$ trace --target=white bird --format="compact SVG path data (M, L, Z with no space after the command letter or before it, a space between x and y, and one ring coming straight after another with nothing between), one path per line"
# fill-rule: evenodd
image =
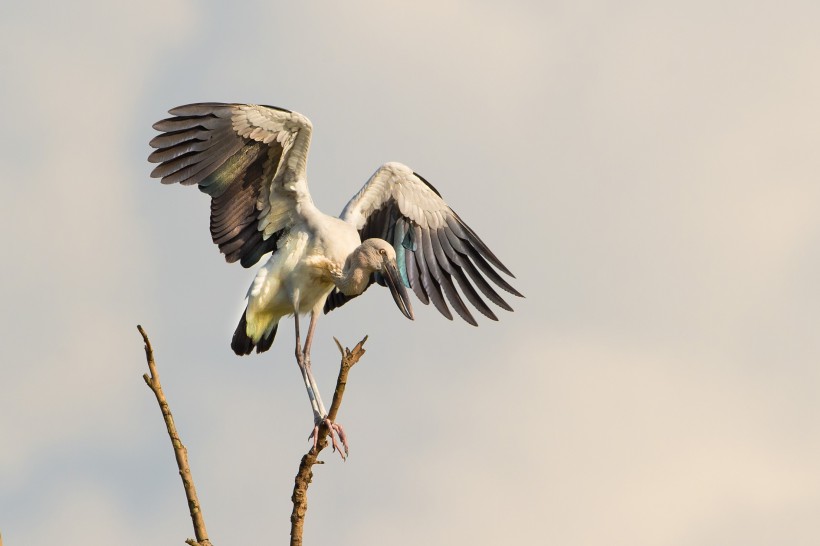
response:
M513 276L467 224L447 205L433 186L405 165L393 162L382 165L346 206L338 219L316 209L307 188L306 165L313 124L303 115L276 107L250 104L196 103L170 109L171 116L152 125L161 133L149 142L154 149L148 161L158 164L150 175L166 184L196 185L211 198L210 234L228 262L239 261L245 268L255 265L265 254L272 253L249 287L246 306L230 345L238 356L269 350L282 317L295 315L296 357L314 412L313 442L317 441L319 424L326 423L330 428L334 449L348 448L343 428L329 421L310 367L310 349L318 316L340 306L366 290L374 282L387 286L402 314L413 320L411 303L405 287L410 287L424 304L431 302L449 320L453 318L444 298L467 323L478 325L452 281L475 308L493 321L498 319L479 293L505 310L513 311L486 280L517 296L522 296L491 267ZM300 341L299 316L310 312L311 317L304 345Z

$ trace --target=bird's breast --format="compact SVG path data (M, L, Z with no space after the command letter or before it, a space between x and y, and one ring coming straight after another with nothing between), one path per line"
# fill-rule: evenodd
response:
M334 286L334 275L340 274L342 265L339 261L327 256L326 247L323 240L310 231L295 229L286 235L280 243L279 248L259 271L248 293L250 308L280 316L293 313L298 308L299 314L309 312L323 305L324 301Z

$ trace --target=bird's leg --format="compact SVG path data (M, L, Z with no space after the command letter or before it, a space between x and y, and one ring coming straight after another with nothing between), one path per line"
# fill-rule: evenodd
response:
M310 350L317 320L316 314L312 313L306 338L303 350L304 367L305 367L307 377L310 384L316 397L319 411L322 417L323 418L327 416L327 412L321 399L319 388L312 373L310 358Z
M308 373L304 355L301 344L299 318L298 311L295 314L295 325L296 343L295 356L306 387L307 393L310 400L314 416L314 423L321 423L325 413L319 409L321 402L317 401L317 391L314 391L312 377Z
M305 368L308 380L316 395L322 418L316 422L311 436L315 448L317 444L318 440L319 425L324 424L328 427L334 451L338 450L343 459L349 454L349 447L347 441L345 432L341 424L330 421L320 396L318 387L312 373L310 359L310 350L316 325L318 318L318 313L315 309L311 314L311 318L307 335L304 347L304 356ZM342 446L344 449L344 454L342 451Z

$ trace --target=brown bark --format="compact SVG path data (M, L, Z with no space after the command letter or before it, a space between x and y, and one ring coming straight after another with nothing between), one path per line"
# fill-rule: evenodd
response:
M313 464L323 464L318 459L319 454L329 443L327 437L330 428L323 424L319 430L319 439L315 448L313 447L302 457L296 477L292 496L293 508L291 518L291 546L302 546L302 540L305 516L307 509L307 489L313 477L312 468ZM334 339L342 355L340 370L328 417L331 422L335 421L340 407L346 386L348 373L365 352L363 345L367 339L366 335L352 350L342 347L338 340Z
M188 539L184 541L191 546L213 546L208 538L203 515L198 499L188 461L187 450L179 438L170 409L162 388L154 359L152 346L146 333L142 327L138 325L137 327L144 340L146 357L150 374L144 374L143 378L148 386L154 393L161 410L168 434L172 443L179 472L184 488L195 533L195 539Z
M212 546L207 534L204 520L188 462L187 450L179 438L167 400L163 392L150 341L144 329L140 325L136 326L144 339L146 358L150 374L143 374L143 379L155 395L163 416L168 434L171 440L187 500L196 538L184 541L191 546ZM328 445L329 428L324 423L319 429L317 445L302 457L296 477L292 496L293 508L291 519L291 546L301 546L304 526L304 520L307 509L307 489L313 477L312 466L323 462L318 460L319 453ZM340 408L350 370L365 353L363 346L367 339L366 335L352 350L342 347L338 340L334 339L342 355L340 370L328 416L329 421L334 422Z

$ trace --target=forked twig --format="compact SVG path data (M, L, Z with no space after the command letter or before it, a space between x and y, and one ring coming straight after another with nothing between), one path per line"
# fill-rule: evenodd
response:
M150 374L143 374L143 379L155 395L161 410L172 445L187 499L196 539L188 539L184 541L191 546L212 546L207 534L204 520L187 458L187 450L179 438L167 400L163 392L150 341L144 329L140 325L136 326L144 339L146 358ZM319 454L328 444L329 426L322 424L319 429L316 447L312 447L302 458L295 480L292 497L293 507L291 518L291 546L301 546L305 516L307 509L307 489L313 477L312 466L323 462L318 461ZM365 353L363 346L367 339L366 335L352 350L342 347L338 340L334 338L342 356L340 370L328 416L329 422L334 422L340 408L350 370Z
M184 541L191 546L212 546L207 534L204 520L194 484L187 456L187 450L179 438L168 403L163 392L159 376L154 359L152 347L148 337L142 326L138 325L137 327L145 343L146 358L150 374L144 374L143 378L148 386L154 393L161 410L166 426L167 431L172 443L179 472L184 488L194 529L196 539L188 539Z
M302 457L296 477L292 496L293 508L291 519L291 546L301 546L304 524L304 520L307 509L307 489L313 477L312 466L321 463L318 459L319 454L328 444L327 436L330 431L326 424L322 424L319 429L319 439L316 446L312 448ZM352 350L342 347L338 340L334 338L342 356L339 375L328 416L330 422L334 423L341 404L350 370L365 353L363 346L367 339L366 335Z

